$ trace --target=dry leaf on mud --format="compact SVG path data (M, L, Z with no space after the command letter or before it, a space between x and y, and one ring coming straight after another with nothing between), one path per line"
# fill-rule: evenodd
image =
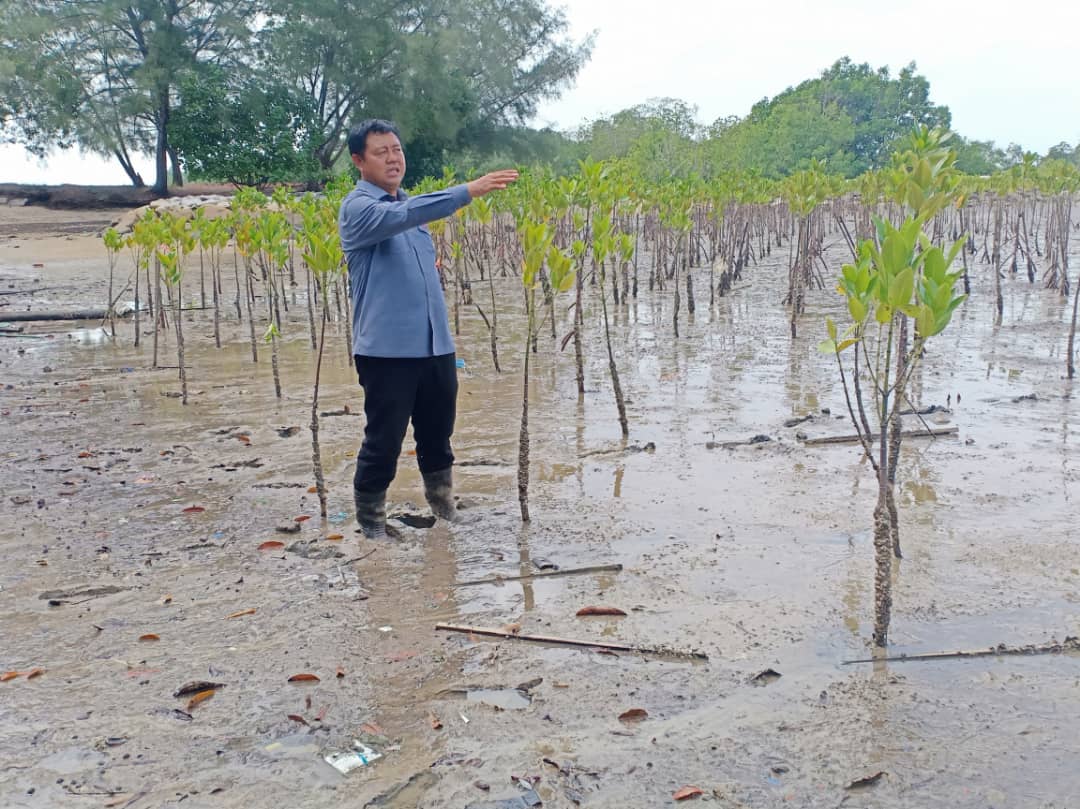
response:
M385 732L376 722L365 722L360 725L360 730L364 733L376 736L386 736Z
M695 786L685 786L673 794L674 800L681 801L702 796L705 793L701 789Z
M607 606L588 606L581 609L576 613L578 617L593 616L625 616L628 614L619 608Z
M343 535L335 533L336 534L330 534L325 538L329 541L339 541L344 539Z
M296 714L290 714L286 716L288 719L302 724L308 727L309 723L301 716Z
M296 674L289 677L288 682L319 682L320 678L314 674L306 673L299 674Z
M870 787L877 785L886 774L883 770L873 774L856 780L845 786L845 790L857 790Z
M432 729L437 731L442 729L443 725L441 721L435 714L431 713L428 718L431 725Z
M35 668L26 674L26 679L29 680L34 679L44 674L45 670L41 668Z
M158 634L152 633L147 633L142 635L137 639L141 642L158 641L161 639Z
M346 677L346 672L342 667L338 667L336 671L336 676L338 679Z
M214 696L216 690L212 689L207 689L197 693L192 696L187 705L187 711L190 712L198 705Z
M500 630L508 634L517 635L521 633L522 626L519 622L505 624Z
M311 494L317 493L318 489L317 486L313 485L307 489L308 494L309 493L313 493Z
M283 548L285 543L275 540L270 540L262 543L258 546L258 550L267 550Z
M315 721L322 722L324 719L329 709L329 704L322 707L318 712L315 717Z
M244 610L238 611L226 616L226 619L232 619L245 616L252 615L256 613L256 608L250 608Z
M7 682L11 680L15 679L20 676L20 672L16 671L8 671L0 675L0 682Z
M181 686L178 690L174 692L173 696L178 698L195 694L209 690L215 690L225 687L225 683L218 683L207 681L194 681Z
M183 513L188 514L196 514L205 512L205 508L201 506L191 506L183 509Z
M310 515L301 515L294 518L294 522L299 523L305 522L310 519Z
M619 716L619 721L626 723L639 722L647 718L649 713L645 710L640 708L635 708L626 711Z

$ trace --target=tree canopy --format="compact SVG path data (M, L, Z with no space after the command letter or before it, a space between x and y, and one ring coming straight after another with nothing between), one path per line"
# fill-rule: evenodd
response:
M132 154L151 151L156 157L155 189L165 191L170 159L175 170L181 161L170 139L170 125L184 86L190 99L210 100L197 83L214 88L213 67L223 68L228 79L225 91L233 102L258 91L281 102L306 104L312 133L307 145L320 166L329 170L342 156L346 129L355 120L372 115L399 120L408 141L423 156L421 169L438 165L466 132L521 125L533 115L540 100L553 96L574 77L591 52L591 39L576 43L567 37L565 15L542 0L115 0L0 0L0 119L3 139L20 143L38 153L74 145L117 159L135 185L144 182L133 167ZM203 164L199 140L181 136L189 163ZM225 104L217 108L236 122L239 108ZM189 111L181 116L189 123L207 111Z

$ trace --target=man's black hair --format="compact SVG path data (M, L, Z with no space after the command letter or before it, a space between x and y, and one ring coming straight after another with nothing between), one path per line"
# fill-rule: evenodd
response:
M367 119L352 127L349 132L347 141L350 154L364 155L368 135L372 133L381 134L392 133L401 141L401 134L396 124L390 121L382 119Z

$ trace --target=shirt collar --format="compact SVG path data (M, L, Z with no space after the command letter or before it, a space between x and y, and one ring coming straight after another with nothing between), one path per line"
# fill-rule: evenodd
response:
M389 198L394 199L391 195L381 188L368 181L362 179L357 182L357 189L369 196L379 199ZM398 201L406 200L407 196L399 187L397 198Z

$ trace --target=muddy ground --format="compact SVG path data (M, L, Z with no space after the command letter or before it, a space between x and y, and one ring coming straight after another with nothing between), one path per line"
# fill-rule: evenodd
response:
M121 323L115 344L94 324L36 324L0 337L0 550L0 670L23 673L0 685L0 804L4 807L468 807L526 805L521 779L532 779L544 807L646 807L674 805L673 793L691 784L715 807L1066 807L1080 805L1080 659L1068 655L843 665L870 652L874 480L853 446L805 447L795 437L850 433L832 364L815 350L831 292L815 293L799 339L789 339L783 309L787 248L755 268L709 313L704 269L698 273L698 312L672 339L669 297L643 296L617 315L618 358L629 403L631 444L654 451L622 450L595 310L588 313L588 394L578 403L571 356L542 339L533 388L533 523L518 522L514 466L520 410L521 330L514 282L503 283L503 375L494 374L481 321L469 313L458 346L464 360L456 441L459 491L478 523L404 530L399 543L370 543L355 535L348 490L363 417L327 414L321 421L332 516L322 526L312 484L309 420L313 360L299 291L283 353L284 400L275 401L267 345L253 365L244 328L230 321L226 348L215 350L207 311L186 316L191 404L179 403L176 369L152 370L150 339L134 350L131 322ZM1067 307L1054 293L1008 278L1004 327L992 328L990 279L980 270L969 302L933 348L916 385L916 405L953 405L927 421L960 427L958 438L908 441L901 467L904 558L896 577L893 654L1040 642L1080 634L1080 556L1072 539L1079 495L1075 387L1063 378ZM112 214L0 209L0 293L0 306L14 310L104 305L107 265L96 231ZM523 633L705 652L709 661L597 652L435 632L439 622L491 627L519 624ZM363 412L343 333L334 333L327 353L321 411ZM360 738L384 756L342 777L321 758ZM465 587L473 579L613 563L623 571ZM390 499L423 513L414 459L404 456ZM226 684L197 705L173 693L192 680ZM626 617L575 617L588 604L620 607ZM731 450L709 446L759 434L774 440ZM314 544L259 551L269 540ZM618 717L636 707L648 717L632 724ZM161 362L176 366L169 342ZM301 672L321 680L290 683Z

